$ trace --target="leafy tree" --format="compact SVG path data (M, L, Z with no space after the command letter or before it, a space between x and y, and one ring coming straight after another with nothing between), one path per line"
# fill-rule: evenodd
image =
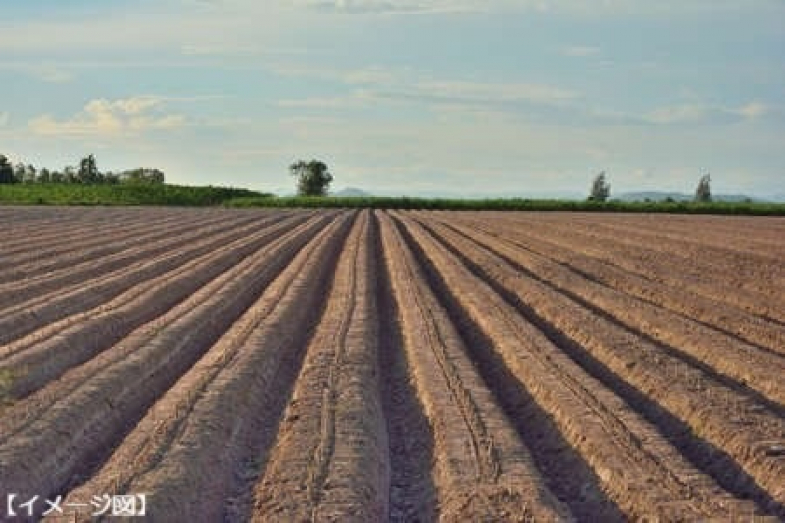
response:
M605 202L608 198L610 194L610 184L606 182L605 170L597 175L592 184L588 201Z
M79 183L89 184L96 183L99 181L99 173L94 155L91 154L81 160L77 176Z
M699 202L711 202L712 198L710 186L710 180L711 182L710 174L704 174L701 178L696 189L694 201Z
M298 195L303 196L326 196L328 193L329 185L333 180L333 176L329 173L327 165L321 161L315 160L307 162L301 160L290 165L290 171L293 176L297 177L297 185Z
M39 171L38 176L38 181L41 183L50 183L52 180L52 176L50 172L47 168L43 168Z
M14 169L12 165L6 156L0 154L0 184L11 184L16 182L16 179L14 175Z

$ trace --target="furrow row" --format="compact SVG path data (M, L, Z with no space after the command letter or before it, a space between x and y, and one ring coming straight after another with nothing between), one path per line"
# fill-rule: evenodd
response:
M230 269L159 318L140 327L97 357L74 369L40 391L14 404L4 412L4 425L7 418L26 419L35 411L33 422L23 424L12 435L4 432L0 450L0 492L14 488L21 494L46 495L65 491L80 481L81 475L105 459L110 451L144 414L154 401L174 384L257 298L273 278L285 268L296 254L322 227L329 216L322 215L280 238ZM68 385L72 380L82 384L59 395L56 388Z
M579 242L561 240L553 235L539 234L537 230L527 229L505 230L495 229L479 219L471 218L458 221L476 230L553 260L586 278L648 302L666 308L683 316L700 322L710 327L755 344L767 350L785 354L785 328L757 317L727 303L699 295L684 287L674 287L649 279L593 257L589 254L591 247ZM449 216L439 215L443 222Z
M270 460L256 489L254 521L340 520L381 521L388 515L389 469L385 421L382 413L377 357L377 314L375 300L376 262L373 250L375 231L368 211L364 211L355 225L339 260L329 293L325 295L326 308L315 333L308 345L304 363L282 422Z
M619 397L596 381L530 324L490 286L476 276L419 224L404 215L398 217L423 250L422 256L428 259L467 315L487 334L504 361L542 407L548 410L569 442L585 456L614 500L628 516L637 519L655 518L668 520L680 517L691 519L728 517L739 512L753 512L754 508L722 491L710 478L693 467L652 427L624 403ZM458 249L471 257L472 246L463 243ZM439 234L449 238L449 231L439 228Z
M212 225L202 224L185 228L171 228L167 231L159 232L154 236L138 235L135 241L129 241L127 246L117 252L100 252L80 262L74 261L59 269L51 268L43 273L6 284L0 284L0 308L6 308L5 315L19 309L32 309L38 303L52 300L50 293L55 292L59 294L66 293L73 288L85 289L84 281L97 282L104 277L121 273L137 265L175 252L183 246L189 247L212 238L220 238L224 243L246 236L265 223L274 223L285 216L271 217L268 221L253 217L227 224L225 220Z
M582 215L567 222L564 218L542 223L542 220L514 219L515 226L502 217L497 225L503 230L507 228L537 229L540 234L585 245L587 250L592 256L654 281L663 283L675 288L687 287L693 292L736 306L767 319L772 319L781 325L785 324L785 304L782 299L744 288L742 282L758 278L754 271L757 265L748 260L742 270L721 270L713 265L715 258L699 253L688 254L677 250L659 250L655 244L644 243L619 235L600 235L592 228L584 225ZM782 268L775 266L767 272L776 271L779 279L782 275ZM727 288L733 288L733 292L728 292Z
M764 509L781 511L785 495L780 480L785 471L783 462L774 451L784 445L785 422L781 416L744 390L730 387L703 369L693 366L657 345L630 332L546 284L519 271L502 258L444 226L429 223L447 243L503 294L516 304L519 311L531 317L545 328L554 330L554 339L560 333L574 341L610 370L687 424L696 434L732 457L764 491L761 501Z
M538 520L564 520L570 517L567 508L559 502L546 487L529 454L471 363L462 340L429 287L414 258L397 228L386 214L380 214L381 232L385 258L395 299L398 303L404 348L416 389L433 430L435 467L434 474L441 519L446 521L506 519L513 516L532 517Z
M785 391L781 385L781 376L785 375L785 360L781 355L765 351L686 317L672 312L623 292L602 285L546 257L523 248L511 241L489 235L474 228L459 225L453 228L467 237L509 260L541 281L545 281L562 293L574 296L595 308L626 327L661 343L670 345L676 353L684 354L699 361L757 391L774 402L785 405Z
M148 260L142 259L130 267L112 272L83 285L75 284L60 291L54 291L49 295L31 300L17 306L11 311L5 311L4 317L0 321L0 344L9 342L32 332L37 329L45 329L54 322L85 310L97 307L142 282L150 280L174 270L196 258L208 255L216 250L247 249L254 242L248 242L248 236L233 230L202 239L192 245ZM269 223L263 220L251 228L262 229L257 233L250 232L252 238L260 234L267 235L266 227L280 222L280 218L272 218ZM0 355L7 353L0 347Z
M251 306L235 321L191 368L152 406L105 463L89 480L69 493L69 499L80 500L98 491L149 493L151 503L149 517L160 521L229 520L247 520L250 514L249 500L243 501L266 460L287 395L301 363L303 348L310 327L318 316L319 300L350 222L348 214L344 214L330 222L296 254Z
M156 218L156 212L149 215L137 212L135 216L128 216L112 214L110 219L103 221L80 220L72 211L63 213L61 219L76 219L77 224L66 223L36 224L34 230L28 231L23 229L15 231L15 236L19 240L4 245L4 256L8 256L8 262L18 266L47 259L58 261L62 258L66 260L84 250L105 244L107 237L133 237L150 230L151 226L155 229L172 225L181 224L185 221L182 216L167 214ZM193 215L194 221L199 222L205 219L202 215ZM37 230L46 230L46 234L36 234Z

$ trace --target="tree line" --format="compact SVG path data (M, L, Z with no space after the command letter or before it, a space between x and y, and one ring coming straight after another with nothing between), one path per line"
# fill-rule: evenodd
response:
M593 181L590 189L590 193L587 200L591 202L606 202L610 196L611 187L607 180L605 170L596 176ZM695 190L694 201L701 203L708 203L712 202L712 195L710 185L711 179L710 174L706 174L701 177Z
M109 184L134 183L146 183L161 184L165 183L165 175L161 170L153 168L138 168L117 173L111 172L102 172L98 169L95 156L91 154L81 159L78 166L67 166L61 170L50 170L46 168L37 168L31 164L18 163L14 166L5 155L0 154L0 184L11 184L20 183L35 184L57 183L64 184Z

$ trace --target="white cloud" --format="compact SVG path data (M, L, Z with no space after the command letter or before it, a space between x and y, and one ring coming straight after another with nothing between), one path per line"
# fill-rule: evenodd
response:
M785 114L780 108L757 101L753 101L739 107L727 107L697 103L684 104L656 109L643 117L644 122L662 125L687 124L711 124L734 123L749 120L754 120L770 116Z
M301 99L285 99L278 102L278 107L293 108L343 109L381 103L411 105L422 105L430 109L456 111L462 108L472 112L495 111L514 105L563 107L574 103L582 98L582 93L568 88L531 82L492 82L434 77L425 75L408 68L401 69L374 67L356 70L314 69L282 66L274 69L278 75L321 79L336 82L352 89L347 95L334 97L308 97Z
M646 0L605 0L598 2L587 2L583 0L381 0L278 0L282 4L332 13L392 15L399 14L438 14L492 12L520 12L559 13L586 15L640 15L663 14L670 16L677 13L715 12L719 10L749 9L751 7L781 9L781 3L774 0L749 0L743 5L733 0L693 0L686 2L675 0L663 0L659 2L653 2Z
M772 108L769 106L760 102L755 101L747 104L735 110L735 112L740 115L746 118L753 119L761 117L766 115L770 113Z
M416 84L413 94L432 98L436 100L461 101L485 103L512 102L527 102L547 104L557 104L578 99L581 95L575 91L555 86L531 83L502 83L459 81L425 81Z
M308 97L310 98L296 99L288 99L280 100L276 103L279 107L286 108L317 109L336 109L348 107L352 105L352 101L350 97L335 97L331 98L325 97Z
M41 80L48 83L58 84L67 83L73 80L73 74L70 72L54 66L43 66L39 67L32 67L30 70L32 74Z
M117 100L95 99L87 103L81 112L69 119L59 121L50 115L41 115L31 120L28 125L32 132L42 135L59 135L82 136L94 135L103 136L135 134L151 130L173 129L186 125L186 119L183 115L167 114L162 110L166 99L150 96L142 96Z
M562 54L569 57L583 57L596 56L600 54L600 48L592 46L567 46L562 49Z

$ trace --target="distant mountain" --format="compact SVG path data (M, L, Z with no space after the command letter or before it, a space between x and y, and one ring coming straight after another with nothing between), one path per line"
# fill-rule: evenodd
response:
M624 193L611 197L614 199L624 201L645 201L647 200L657 202L664 201L670 198L675 201L693 201L694 195L674 192L644 191L642 192L634 192ZM763 199L740 194L735 195L716 194L712 195L713 201L724 202L742 202L749 201L756 202L771 201L771 199Z
M331 194L331 196L340 197L364 197L373 196L367 192L360 189L351 187L348 187L341 190Z

